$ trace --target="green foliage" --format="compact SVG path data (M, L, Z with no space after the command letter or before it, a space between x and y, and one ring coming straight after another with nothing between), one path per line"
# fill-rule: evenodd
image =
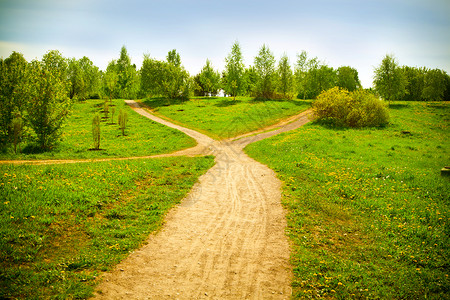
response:
M422 96L425 100L430 101L440 101L443 99L444 93L447 87L446 84L446 80L448 76L444 71L437 69L433 69L428 71L427 71L424 77L424 88L422 92Z
M375 74L373 83L377 92L386 100L399 100L405 95L406 91L407 80L405 75L401 68L399 68L398 63L393 55L386 55L383 59L381 63L375 70Z
M275 59L273 54L268 47L264 44L260 49L258 54L255 58L254 61L255 70L257 75L256 90L258 96L265 99L269 99L273 97L276 86L275 79L276 81Z
M15 52L13 52L6 60L0 59L0 145L4 145L12 139L13 129L12 122L16 113L24 114L29 96L25 87L28 75L28 64L22 54Z
M108 65L107 69L103 76L103 81L105 93L108 95L110 100L114 99L113 98L116 94L115 89L116 91L116 87L118 80L118 75L115 70L113 61L112 63L111 61Z
M339 126L360 127L369 127L384 126L388 124L389 120L388 110L385 104L374 95L364 90L359 90L352 92L335 87L327 91L321 93L313 104L313 111L318 120L322 120L333 123Z
M293 265L293 299L321 298L326 299L448 299L450 283L448 264L450 253L450 239L449 234L450 206L448 200L448 178L440 176L439 170L448 163L447 139L449 127L448 119L450 107L448 103L395 102L391 105L392 125L381 130L370 128L337 130L311 123L293 132L284 133L248 146L246 152L276 171L283 184L282 201L287 211L287 233L290 238L292 247L291 261ZM411 134L401 134L407 130Z
M166 58L170 61L165 62L150 58L150 55L145 55L142 67L140 72L141 74L141 89L146 95L161 96L171 100L184 98L185 99L189 98L194 89L194 83L189 74L184 68L179 60L179 55L173 49Z
M101 119L99 114L98 113L94 115L92 122L92 129L94 148L92 149L98 150L100 149L101 135L100 123Z
M121 49L119 59L113 60L108 64L106 72L103 79L104 88L105 92L109 95L110 99L115 98L130 99L134 99L137 97L139 90L139 84L140 80L139 75L136 69L136 66L131 64L131 59L128 54L127 50L124 45Z
M279 62L278 67L276 71L277 73L277 92L282 94L284 99L292 99L295 85L293 72L290 65L289 60L285 53L281 58Z
M322 91L327 90L335 86L337 82L337 72L332 68L319 61L317 57L309 59L308 58L306 51L302 51L302 53L297 56L297 60L295 72L299 97L303 97L303 99L315 99Z
M130 252L142 246L150 234L160 228L167 212L185 196L200 176L215 163L213 157L201 157L195 158L178 157L153 159L38 166L23 165L19 166L7 165L0 166L0 276L0 299L85 299L91 297L101 272L112 270L115 265L128 256Z
M337 80L336 85L341 88L347 90L351 92L361 88L361 84L359 79L357 70L351 67L347 66L342 66L337 69Z
M208 96L206 95L216 96L220 87L220 73L217 71L215 71L211 64L211 63L208 58L206 61L206 65L204 66L202 70L199 74L199 81L201 90L203 93L202 97L203 96Z
M76 98L80 100L85 100L100 93L101 74L98 67L94 66L91 60L85 56L77 61L75 58L70 59L68 63L68 78L71 84L69 95L71 99Z
M12 133L14 149L14 152L17 153L17 146L19 146L19 152L21 151L20 146L21 141L22 143L24 129L24 125L23 120L20 115L16 115L12 122Z
M49 150L53 148L58 141L61 134L62 127L69 113L71 102L68 96L68 91L71 84L66 80L65 73L67 69L65 61L58 51L49 51L43 58L42 62L37 61L33 61L30 67L29 80L27 83L27 91L31 97L27 105L27 120L36 134L39 147L43 150Z
M225 60L225 69L223 79L223 84L225 93L230 95L236 98L236 96L241 94L245 89L244 71L245 67L243 62L243 58L240 45L237 41L233 45L231 51Z
M118 123L120 128L122 132L122 136L125 136L125 130L127 125L128 119L128 115L126 111L122 109L119 112Z
M405 89L407 90L401 100L406 101L419 101L423 100L424 79L427 69L425 68L420 68L405 66L401 68L407 83Z

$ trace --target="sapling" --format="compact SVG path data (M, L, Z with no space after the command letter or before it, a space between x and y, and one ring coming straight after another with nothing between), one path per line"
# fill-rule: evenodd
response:
M105 101L104 104L104 109L103 111L105 115L106 120L108 120L109 109L109 105L107 101Z
M100 148L100 116L101 115L97 114L93 117L92 124L92 131L93 135L94 147L95 150L99 150Z
M111 123L114 124L114 115L116 110L115 107L112 107L111 110Z
M125 110L121 109L119 113L119 118L118 120L119 126L122 131L122 135L124 136L125 134L125 130L128 119L127 112Z

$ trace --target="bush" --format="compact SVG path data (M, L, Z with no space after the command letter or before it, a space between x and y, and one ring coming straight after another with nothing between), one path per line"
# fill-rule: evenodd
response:
M374 127L387 125L389 121L389 116L386 104L371 93L364 90L359 90L352 92L335 87L332 89L322 92L314 103L313 108L316 117L320 120L324 120L339 126L360 127Z

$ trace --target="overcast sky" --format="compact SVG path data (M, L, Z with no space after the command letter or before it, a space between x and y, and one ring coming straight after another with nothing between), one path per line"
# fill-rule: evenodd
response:
M180 53L183 65L193 75L198 74L208 57L215 68L222 70L225 58L236 40L240 43L246 65L251 65L259 49L264 43L269 46L277 59L285 52L290 57L291 65L295 62L297 53L306 50L311 57L316 57L333 67L348 65L357 69L364 87L371 87L373 70L387 53L395 55L401 65L420 66L443 69L450 74L450 0L300 0L296 1L238 0L225 1L211 0L43 0L0 0L0 56L7 58L13 50L23 53L27 60L40 59L48 50L57 49L66 57L88 57L101 69L105 69L109 61L117 59L122 45L126 46L133 62L140 68L144 52L158 59L164 59L170 49L175 49Z

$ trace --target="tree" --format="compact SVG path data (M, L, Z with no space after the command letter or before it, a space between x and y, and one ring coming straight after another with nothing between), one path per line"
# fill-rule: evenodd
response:
M32 61L30 68L30 79L28 83L27 89L30 95L30 99L27 110L28 114L27 119L31 127L37 135L37 140L38 144L42 150L50 150L57 142L61 132L61 128L67 116L68 116L71 103L68 94L70 82L66 80L62 74L67 68L61 65L64 60L58 51L51 51L44 55L42 61Z
M188 72L184 68L178 61L179 55L173 50L169 52L167 57L168 61L166 62L153 59L148 55L144 55L144 61L140 72L141 74L141 89L145 94L160 95L169 99L188 98L193 90L194 82L190 77Z
M181 59L179 53L177 53L176 49L172 49L174 50L169 51L167 56L166 58L168 63L169 63L176 67L180 67L181 65Z
M225 60L226 64L225 66L224 87L225 93L231 95L235 98L239 94L245 89L244 83L245 83L243 76L244 72L244 67L243 58L240 46L237 40L233 45L231 51Z
M0 142L2 143L12 138L13 129L12 122L17 114L22 115L26 108L26 104L28 100L29 94L26 90L26 83L28 79L28 64L22 54L14 51L8 58L0 60Z
M294 76L290 65L289 60L286 54L284 54L281 58L278 65L277 72L278 77L277 88L278 92L282 93L284 98L292 98L291 92L292 93L294 89Z
M117 87L118 89L116 93L118 97L122 98L131 99L136 97L137 95L139 84L139 79L138 74L136 70L136 66L131 64L131 60L128 54L127 50L125 46L122 46L119 59L110 63L111 66L108 66L116 72L118 77L117 80Z
M99 150L100 148L100 137L101 133L100 126L100 121L101 119L99 114L98 113L93 117L92 124L92 130L93 136L94 148L92 149Z
M128 116L126 111L122 109L119 112L118 122L119 124L119 128L121 129L123 137L124 135L125 137L125 131L128 120Z
M275 90L275 60L274 56L268 47L264 44L260 49L259 53L255 58L254 63L255 69L258 76L257 83L257 87L256 85L258 96L260 97L268 99L272 97Z
M220 87L220 73L217 71L215 71L211 64L211 63L208 58L205 65L199 75L199 79L200 85L204 93L204 95L213 95L213 96L217 95L218 91Z
M249 66L249 67L245 69L243 78L244 78L245 83L245 87L244 94L254 97L256 97L256 90L257 80L258 76L254 67L253 66Z
M407 85L406 83L405 89L406 91L401 100L408 101L419 101L423 100L424 78L427 72L427 68L420 68L404 66L401 69L406 79Z
M115 63L116 62L112 61L108 64L106 71L103 75L103 81L105 93L109 96L110 101L111 101L113 97L117 97L116 92L118 79L118 75L115 69Z
M295 77L298 94L303 96L303 99L305 99L307 91L306 84L307 78L308 65L307 52L303 50L300 54L297 54L297 61L295 67Z
M337 69L337 80L336 85L341 88L348 90L350 92L361 88L361 84L359 79L358 76L358 71L355 69L351 67L347 66L342 66Z
M401 69L400 69L396 60L392 55L386 55L383 59L381 63L375 70L374 81L373 81L376 91L386 100L396 100L401 99L404 94L405 96L407 82L404 74Z
M446 88L446 79L447 74L443 71L438 69L433 69L428 71L427 71L424 77L424 88L422 93L422 97L426 100L431 101L440 101L443 99Z

